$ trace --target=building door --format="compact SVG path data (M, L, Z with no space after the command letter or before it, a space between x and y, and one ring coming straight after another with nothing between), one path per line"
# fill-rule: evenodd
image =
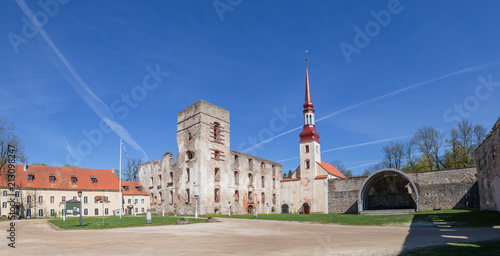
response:
M310 207L308 203L304 203L302 207L303 207L303 214L310 214Z
M31 218L31 209L27 209L26 212L26 218Z
M282 207L282 212L280 212L286 214L289 213L289 206L287 204L283 204Z
M255 208L251 205L249 205L247 209L247 213L249 214L253 214L253 209Z

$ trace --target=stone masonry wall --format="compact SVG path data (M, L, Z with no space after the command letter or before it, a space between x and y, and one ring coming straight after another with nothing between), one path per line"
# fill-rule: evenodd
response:
M500 162L499 158L500 144L500 117L494 126L483 142L478 148L475 153L477 168L478 166L478 185L479 189L481 210L493 210L500 211Z

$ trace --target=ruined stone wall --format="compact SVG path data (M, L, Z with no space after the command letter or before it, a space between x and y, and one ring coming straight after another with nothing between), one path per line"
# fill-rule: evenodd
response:
M430 210L439 208L444 209L457 209L474 208L479 207L479 198L477 186L476 172L476 168L464 168L458 169L412 173L406 173L412 179L416 186L419 193L420 206L420 210ZM364 182L368 177L353 177L353 178L329 180L328 188L329 194L328 205L330 213L358 213L357 201L359 192Z
M493 210L500 211L500 158L499 154L500 148L500 117L494 126L483 142L478 148L475 153L477 169L478 169L478 185L479 189L481 210Z

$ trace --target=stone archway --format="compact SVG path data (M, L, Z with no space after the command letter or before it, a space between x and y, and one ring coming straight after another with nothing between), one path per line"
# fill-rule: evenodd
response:
M364 182L358 194L358 213L367 210L398 209L415 209L418 213L419 209L419 197L417 187L408 175L396 169L382 169L370 175Z

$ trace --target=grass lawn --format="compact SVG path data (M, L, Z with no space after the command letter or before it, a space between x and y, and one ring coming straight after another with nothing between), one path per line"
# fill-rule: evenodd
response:
M401 215L371 216L367 216L355 214L311 214L307 215L297 214L259 214L257 219L270 220L295 221L320 223L327 224L356 225L378 226L387 225L411 225L416 224L424 226L446 227L450 226L455 227L488 227L500 225L500 213L491 211L481 211L478 209L470 210L456 210L422 211L417 213ZM248 214L246 215L233 215L229 216L221 215L208 215L221 217L234 218L253 219L253 215ZM433 224L433 222L449 222L445 225L441 224Z
M414 255L426 255L424 256L433 255L500 255L500 240L488 240L490 241L485 241L470 243L455 243L447 245L431 246L430 247L418 248L406 251L399 255L407 256Z
M67 218L66 223L68 229L103 229L123 227L148 226L167 225L176 225L176 221L183 218L181 217L172 217L152 216L151 222L150 224L146 223L146 219L145 215L136 217L132 216L122 216L121 220L119 216L110 216L104 218L104 226L102 217L83 217L82 222L82 227L80 227L79 222L79 218L75 217ZM59 219L52 219L48 221L61 229L64 229L65 225L63 220ZM200 223L207 221L204 219L196 219L185 218L191 223Z

